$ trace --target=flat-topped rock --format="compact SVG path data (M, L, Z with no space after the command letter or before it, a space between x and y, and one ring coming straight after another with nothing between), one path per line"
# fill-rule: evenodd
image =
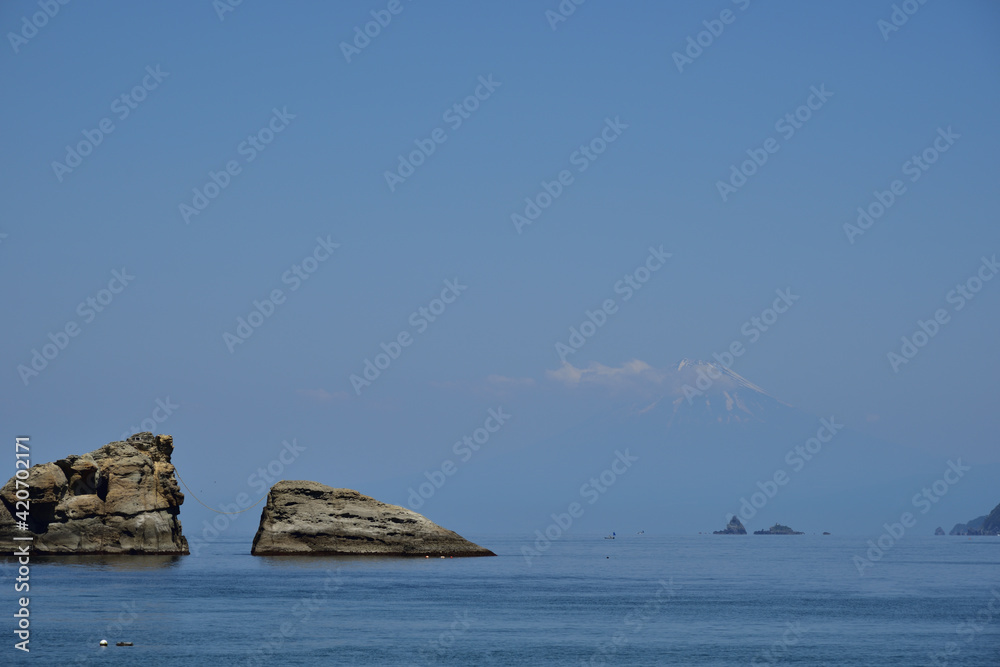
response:
M270 489L251 551L252 555L331 555L462 556L496 556L493 552L473 543L406 508L381 502L351 489L333 488L313 481L280 481Z
M14 537L33 537L31 552L46 554L188 554L188 544L182 533L178 513L184 498L178 486L171 461L173 441L171 436L143 432L131 436L128 440L112 442L89 453L32 466L24 483L28 486L27 531L18 524L25 515L25 505L17 496L18 487L14 477L0 490L0 549L11 552L16 544Z
M796 531L785 525L776 523L770 528L766 530L762 530L754 531L753 535L801 535L805 533Z

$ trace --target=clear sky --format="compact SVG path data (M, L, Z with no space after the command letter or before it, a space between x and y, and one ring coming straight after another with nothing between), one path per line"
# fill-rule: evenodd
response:
M253 488L247 477L280 456L285 439L305 448L280 476L351 487L403 505L409 487L451 455L452 443L482 425L492 407L515 415L489 442L476 474L487 475L495 449L514 451L579 424L603 400L549 374L563 365L555 346L611 298L606 322L566 359L575 370L639 360L654 370L723 352L785 289L799 298L736 359L732 369L782 400L817 415L835 414L853 429L934 457L997 464L1000 279L976 283L1000 248L997 176L1000 58L1000 4L984 1L905 3L912 16L886 2L585 2L563 21L551 18L559 2L373 2L65 4L47 18L38 3L19 0L0 5L4 129L1 135L0 277L4 285L0 412L5 435L31 434L36 463L90 450L153 418L166 417L151 430L175 435L178 470L205 501L217 505ZM402 333L409 342L370 385L350 380ZM906 364L889 360L940 309L942 320ZM472 505L453 527L479 530ZM878 212L882 215L855 231L859 207ZM971 278L969 298L950 292ZM181 518L202 519L193 500ZM622 279L649 281L633 291Z

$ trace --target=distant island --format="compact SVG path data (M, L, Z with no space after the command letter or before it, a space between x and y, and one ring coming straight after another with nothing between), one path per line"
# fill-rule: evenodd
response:
M740 521L737 516L734 515L727 525L726 528L720 531L714 531L713 534L722 535L746 535L747 533L746 529Z
M805 533L795 531L787 526L776 523L774 526L766 530L754 531L753 535L801 535Z

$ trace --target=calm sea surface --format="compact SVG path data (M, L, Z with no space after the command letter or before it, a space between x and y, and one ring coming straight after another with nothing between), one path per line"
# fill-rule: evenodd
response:
M612 542L599 536L562 538L529 564L521 553L528 536L467 536L499 553L499 558L445 559L257 558L247 555L250 539L219 540L196 557L75 558L33 562L30 577L31 655L13 649L12 616L16 603L10 564L4 572L0 606L6 630L1 664L90 665L542 665L561 664L696 665L777 664L800 665L1000 665L1000 537L905 537L861 576L851 558L867 550L866 537L814 536L621 536ZM122 640L135 642L131 648L113 646ZM112 646L97 647L103 637Z

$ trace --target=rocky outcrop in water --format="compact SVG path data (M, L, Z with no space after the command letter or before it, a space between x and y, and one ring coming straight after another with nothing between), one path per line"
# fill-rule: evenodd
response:
M754 531L753 535L801 535L805 533L795 531L787 526L775 523L777 524L766 530Z
M13 537L32 536L31 552L46 554L188 554L188 544L182 533L178 514L184 498L177 484L171 459L173 449L172 436L143 432L131 436L128 440L113 442L86 454L69 456L54 462L34 465L28 471L28 492L27 531L18 528L25 506L18 503L16 478L12 478L0 491L0 550L11 551L15 544Z
M734 515L727 525L725 529L720 531L714 531L713 534L736 535L746 535L747 531L737 516Z
M353 490L336 488L309 481L282 481L271 487L251 551L252 555L323 555L327 554L425 556L495 556L493 552L470 542L453 532L441 527L419 514L403 507L383 503Z
M943 536L946 534L945 533L942 527L937 527L934 533L935 536Z

